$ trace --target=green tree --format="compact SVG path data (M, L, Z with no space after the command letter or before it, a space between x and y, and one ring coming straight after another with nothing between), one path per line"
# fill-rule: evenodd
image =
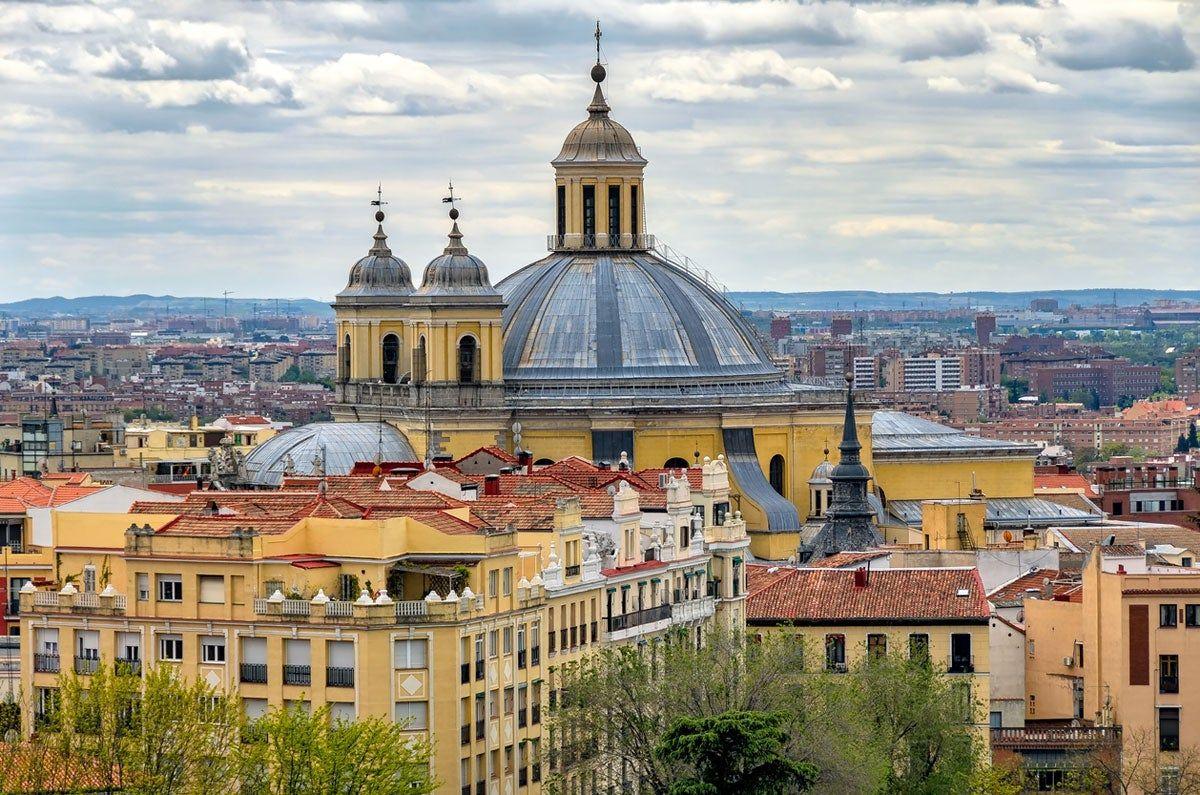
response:
M1001 379L1001 386L1007 390L1009 403L1015 403L1022 397L1029 394L1030 383L1028 379L1017 378L1009 376L1003 376Z
M1200 448L1200 438L1198 435L1197 425L1194 421L1189 427L1188 436L1188 445L1189 449L1195 449Z
M1187 435L1181 434L1178 439L1174 452L1179 453L1186 453L1189 449L1189 441Z
M427 740L407 734L405 726L377 716L350 721L332 719L328 705L311 712L295 704L273 710L247 727L240 759L242 790L265 795L354 795L385 792L410 793L421 795L434 792L439 784L431 776L430 761L432 748Z
M669 785L670 795L716 795L733 792L761 795L808 790L816 780L817 770L812 764L792 760L781 752L787 741L786 716L782 713L746 712L724 712L713 717L699 718L681 717L674 720L659 741L654 753L661 759L693 771L675 778Z

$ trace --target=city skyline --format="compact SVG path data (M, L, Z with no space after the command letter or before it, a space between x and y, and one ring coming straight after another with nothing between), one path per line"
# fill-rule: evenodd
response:
M647 178L647 228L739 290L1051 289L1084 286L1187 287L1197 235L1195 61L1200 16L1194 8L1170 2L921 4L599 3L585 9L545 0L525 3L220 5L180 2L157 12L149 5L0 5L0 130L9 178L0 197L0 252L9 300L54 295L153 293L329 297L343 286L347 267L369 248L374 187L383 182L389 242L417 273L441 249L448 224L440 200L451 177L461 193L465 241L499 279L538 257L553 220L550 159L590 97L591 27L600 15L612 115L631 130L650 162Z

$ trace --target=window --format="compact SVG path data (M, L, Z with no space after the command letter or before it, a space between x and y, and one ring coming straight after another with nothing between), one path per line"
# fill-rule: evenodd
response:
M1160 612L1160 627L1177 627L1178 609L1175 604L1162 604L1159 606Z
M96 592L96 570L95 566L90 564L83 567L82 576L83 591L86 593L92 593Z
M1188 627L1200 627L1200 604L1189 604L1185 606L1185 625Z
M408 639L404 640L395 640L394 645L395 668L402 669L425 668L427 664L427 647L428 641L424 639Z
M491 630L488 634L488 654L489 658L495 658L498 656L499 636L499 630Z
M199 601L203 603L212 603L223 604L225 601L225 586L224 577L220 575L200 575L198 584L199 596Z
M158 601L180 602L183 598L182 579L181 575L163 575L161 574L157 576L158 596Z
M511 596L513 583L513 569L510 567L506 567L502 573L502 596Z
M225 637L211 636L211 637L201 637L201 662L217 664L224 663L226 658Z
M471 336L465 336L459 341L458 350L458 379L461 384L473 384L478 383L480 377L479 372L479 364L478 345L476 339Z
M973 665L971 641L971 635L966 633L952 633L951 638L951 656L949 672L954 673L973 673Z
M887 650L887 636L880 633L873 633L867 635L867 643L868 659L873 660L881 659L886 656Z
M136 578L136 583L137 599L140 601L148 601L150 598L150 590L148 573L137 573Z
M181 662L183 658L183 643L181 635L160 635L159 640L159 661Z
M911 660L925 662L929 662L929 638L928 634L920 633L914 633L909 635L909 655Z
M844 672L846 670L845 659L845 636L841 634L830 634L826 636L826 666L827 670L832 671Z
M349 334L345 334L339 353L339 378L342 380L348 380L351 375L351 338Z
M383 339L381 348L382 368L382 378L385 383L392 384L397 383L398 375L399 354L400 344L399 338L394 334L387 334Z
M421 384L425 382L428 368L427 365L426 342L425 337L421 336L412 353L412 359L411 382L417 384Z
M785 485L785 461L782 455L775 455L770 459L769 466L769 481L772 488L780 495L784 495Z
M513 647L513 631L512 627L505 627L502 632L503 650L503 654L511 654Z
M596 231L595 226L596 216L595 189L595 185L585 185L583 188L583 235L594 237Z
M633 185L630 190L631 201L630 202L630 228L631 234L635 236L639 234L639 186Z
M566 185L556 185L556 234L563 237L566 233Z
M1179 749L1180 725L1180 709L1176 707L1159 707L1159 738L1161 751L1175 751Z
M608 226L609 244L614 245L619 242L620 234L620 185L608 185Z
M410 730L422 730L428 728L428 702L395 702L394 718L396 723L404 726Z
M1179 693L1179 658L1177 654L1159 655L1159 693Z
M493 597L497 596L498 590L498 578L499 574L498 570L492 569L488 574L487 594L489 597Z
M1003 713L1000 711L990 711L989 716L989 728L995 729L1002 728L1003 724Z

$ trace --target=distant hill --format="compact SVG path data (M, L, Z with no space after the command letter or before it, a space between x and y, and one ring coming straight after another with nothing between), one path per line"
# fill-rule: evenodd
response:
M64 315L102 319L127 317L142 319L183 315L221 317L225 311L225 299L221 297L180 297L168 295L156 296L138 294L126 296L99 296L34 298L0 305L0 315L24 318L45 318ZM299 299L231 298L227 301L229 316L248 318L254 315L256 305L259 314L278 314L332 316L332 310L328 303L305 298Z
M1013 292L988 291L953 293L916 292L906 293L889 293L870 291L780 292L732 291L727 295L745 309L804 310L904 309L911 308L943 309L966 306L1005 309L1027 308L1033 298L1056 298L1061 305L1111 305L1114 299L1122 306L1135 306L1161 299L1200 301L1200 290L1104 289L1080 289ZM99 296L34 298L0 305L0 316L27 318L45 318L57 316L76 316L96 319L123 318L147 319L183 315L219 317L225 313L225 298L136 294L127 296ZM235 298L228 299L229 315L242 318L252 317L256 308L260 314L286 314L331 317L333 312L328 303L311 299Z
M802 310L907 309L917 308L936 309L971 307L1003 309L1027 308L1031 299L1042 298L1056 299L1064 307L1076 304L1083 306L1112 305L1114 298L1120 306L1135 306L1161 299L1184 300L1200 300L1200 290L1104 289L1081 289L1014 292L997 292L991 291L948 293L921 292L903 293L887 293L870 291L784 292L728 292L729 297L746 309Z

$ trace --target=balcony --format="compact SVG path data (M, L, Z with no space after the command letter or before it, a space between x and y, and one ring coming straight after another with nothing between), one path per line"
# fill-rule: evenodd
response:
M267 665L260 663L241 663L240 668L240 681L244 683L263 684L267 683L268 676L267 671Z
M133 658L117 658L115 668L116 675L131 676L140 676L142 671L141 660Z
M1107 747L1120 747L1122 727L1050 727L1044 728L1025 726L1027 727L994 728L990 730L990 742L993 749L1000 748L1017 752L1042 750L1051 751L1079 751Z
M563 235L547 235L547 248L552 251L569 250L620 250L643 251L655 248L656 241L654 235L644 234L635 235L626 233L613 237L606 233L585 234L574 233Z
M95 673L99 666L98 651L95 656L76 656L74 659L74 667L76 674L83 675L91 675Z
M283 665L283 683L286 685L292 685L309 686L311 683L311 665Z
M355 677L355 669L351 667L328 666L326 669L326 685L329 687L339 687L350 688L354 687Z
M581 565L578 564L566 566L564 570L565 576L579 576L581 569Z
M610 616L606 619L608 632L611 640L615 641L664 628L668 625L672 617L672 605L664 604L614 616Z
M20 594L20 612L29 613L78 613L96 615L117 615L126 613L126 596L111 591L98 593L92 592L81 592L67 593L40 590L30 593Z
M332 600L323 604L303 599L276 599L258 597L253 600L254 615L276 619L284 623L384 626L399 624L422 623L430 620L430 603L423 600L398 601L381 604L360 604L356 602ZM448 617L452 616L457 604L435 603L434 610Z
M674 624L706 619L714 615L715 609L715 597L706 597L675 603L672 607L671 617Z
M531 649L530 666L536 666L540 664L540 646L533 646Z
M34 668L35 672L51 673L58 673L60 670L60 658L58 654L38 653L34 653Z
M946 672L953 674L969 674L975 671L973 660L973 656L969 657L953 657Z
M519 649L517 652L517 665L518 669L522 669L526 668L527 662L527 653L525 649Z

